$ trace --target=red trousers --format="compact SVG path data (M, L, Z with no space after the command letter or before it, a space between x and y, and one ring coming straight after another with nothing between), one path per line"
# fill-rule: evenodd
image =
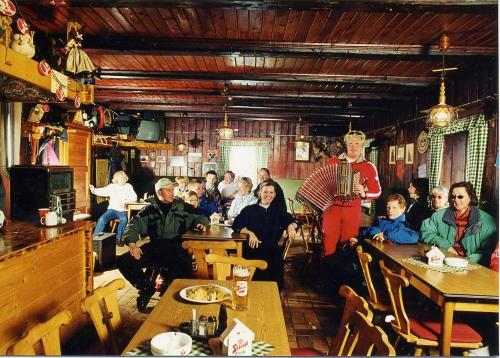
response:
M335 253L337 246L345 244L350 238L358 236L359 229L361 222L361 210L360 203L352 206L333 205L328 211L324 213L322 218L323 238L323 251L324 257Z

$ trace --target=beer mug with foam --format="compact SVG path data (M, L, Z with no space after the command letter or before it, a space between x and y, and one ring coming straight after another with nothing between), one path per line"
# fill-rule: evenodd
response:
M237 265L233 266L233 287L232 308L235 310L242 311L247 309L248 303L248 290L250 278L250 271L248 267Z

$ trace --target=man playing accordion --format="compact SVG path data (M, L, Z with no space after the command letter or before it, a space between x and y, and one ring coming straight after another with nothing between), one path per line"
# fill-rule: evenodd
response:
M323 252L325 256L334 254L338 246L343 246L353 237L357 237L361 221L361 200L376 200L381 194L381 188L376 167L370 162L364 158L364 146L365 134L360 131L349 131L344 138L348 152L338 156L334 156L327 161L326 165L335 164L339 165L343 161L350 163L353 172L359 172L359 180L353 184L352 191L355 195L350 197L342 197L334 198L333 203L323 214L322 218L323 234Z

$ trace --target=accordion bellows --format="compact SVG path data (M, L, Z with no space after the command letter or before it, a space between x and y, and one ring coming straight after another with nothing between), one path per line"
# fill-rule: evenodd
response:
M329 164L315 170L302 184L299 188L296 194L296 199L305 204L319 214L330 208L336 200L349 201L358 197L353 191L354 185L359 184L360 180L360 172L352 169L350 162L343 160L337 164Z

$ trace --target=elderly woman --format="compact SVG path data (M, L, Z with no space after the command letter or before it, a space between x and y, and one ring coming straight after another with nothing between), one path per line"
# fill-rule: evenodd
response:
M277 244L282 235L284 230L286 230L291 241L295 238L297 225L290 214L282 208L281 203L275 202L276 194L276 189L274 181L265 181L261 183L258 203L246 206L235 219L232 227L234 231L249 235L249 239L245 243L243 249L243 256L247 259L260 259L265 260L268 264L268 269L261 271L257 270L254 276L254 280L267 281L276 281L280 290L284 287L284 263L281 250Z
M128 221L127 218L127 210L125 206L125 202L136 201L137 199L137 195L132 187L128 182L128 175L123 171L117 171L113 176L112 183L102 188L96 188L92 185L89 186L91 193L103 197L109 197L109 204L107 209L98 220L93 235L96 236L102 232L109 221L118 218L119 222L116 239L118 246L123 246L124 244L121 238Z
M434 212L440 209L448 207L448 198L449 190L448 188L444 186L438 185L433 188L431 192L430 198L431 202L431 210Z
M409 226L414 230L418 232L420 230L422 222L426 219L430 217L431 213L429 209L427 204L428 190L428 178L413 178L410 182L408 189L409 194L410 198L406 211L406 221Z
M421 229L422 239L424 243L436 245L451 252L460 256L466 257L472 261L481 263L487 266L494 248L498 241L497 233L497 226L493 217L485 212L477 208L477 198L473 187L470 182L460 182L452 185L450 189L449 199L450 207L444 210L438 210L427 220L423 224Z
M253 184L251 179L247 177L242 177L238 182L238 192L235 197L227 213L228 220L233 220L246 206L257 203L258 199L254 195L252 191Z

